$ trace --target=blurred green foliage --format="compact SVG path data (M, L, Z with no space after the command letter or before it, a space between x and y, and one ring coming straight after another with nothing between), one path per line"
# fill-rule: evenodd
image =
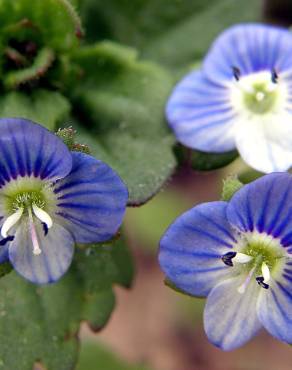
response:
M142 365L131 365L122 360L117 356L107 349L102 345L97 342L86 341L82 343L80 354L80 358L79 363L76 370L150 370Z

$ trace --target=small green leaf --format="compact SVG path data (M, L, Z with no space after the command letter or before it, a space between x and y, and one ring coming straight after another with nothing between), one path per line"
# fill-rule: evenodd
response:
M47 370L72 370L76 362L78 349L77 334L81 320L87 320L91 328L98 331L106 324L114 307L114 296L112 288L113 284L130 285L133 273L133 267L131 257L123 242L119 240L112 246L96 247L93 253L87 253L92 249L78 250L69 272L58 282L49 286L37 286L27 282L14 272L9 273L0 280L0 288L1 292L0 301L0 363L4 369L23 370L32 370L35 362L42 363Z
M75 107L79 109L79 120L83 125L83 130L76 126L79 136L77 141L88 145L93 155L111 165L120 175L128 187L129 191L129 202L132 206L144 203L159 190L172 173L176 165L176 161L173 153L174 137L170 132L164 117L164 107L172 85L172 79L166 71L154 64L139 61L134 50L110 43L101 43L90 47L85 47L75 54L74 60L84 69L83 79L78 83L79 87L71 92Z
M12 92L0 97L0 117L17 117L29 119L41 124L51 130L55 130L58 123L63 122L69 114L70 108L70 104L66 98L59 93L45 90L36 90L30 95L19 92Z
M238 153L236 150L224 153L208 153L194 150L190 149L178 144L175 148L175 153L180 164L190 166L195 170L200 171L209 171L221 168L226 166L236 159L238 157Z
M236 175L231 175L224 179L223 182L223 186L221 198L224 201L229 201L237 191L243 187L243 183L240 181Z

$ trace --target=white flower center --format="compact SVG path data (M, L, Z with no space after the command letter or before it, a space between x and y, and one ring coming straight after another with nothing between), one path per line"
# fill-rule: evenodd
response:
M244 276L243 282L237 289L239 293L243 294L248 286L253 277L257 282L262 288L267 289L269 288L269 283L272 277L272 273L276 273L282 270L285 261L292 258L281 245L279 240L274 238L271 236L264 233L253 232L244 234L240 239L234 250L229 251L222 256L222 261L228 266L235 268L234 272Z
M6 218L2 226L1 230L1 234L4 239L0 243L5 244L5 239L11 241L14 237L8 234L11 229L19 222L22 217L28 217L28 226L30 237L32 242L33 250L33 254L37 255L41 254L41 250L37 235L36 229L34 221L34 216L42 223L44 230L44 234L46 235L49 229L52 227L53 223L51 216L42 208L45 206L45 202L41 194L34 191L31 192L25 192L17 194L11 201L11 209L15 211Z
M238 69L234 70L234 80L230 85L230 96L232 104L236 111L251 114L262 115L270 113L279 113L286 109L288 93L288 89L284 81L278 77L275 71L262 71L243 76L240 76L240 73Z

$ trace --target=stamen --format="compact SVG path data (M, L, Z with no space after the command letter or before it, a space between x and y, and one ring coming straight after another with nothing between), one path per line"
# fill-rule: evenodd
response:
M236 81L239 81L241 73L239 68L234 66L232 66L233 75Z
M8 232L20 219L23 213L23 208L19 208L17 211L8 217L7 218L4 222L1 229L1 234L3 238L7 238L8 236Z
M39 245L36 231L35 226L33 221L33 217L32 213L31 208L28 208L29 220L29 228L32 242L33 246L33 254L36 255L40 255L42 251L41 250Z
M233 265L232 259L236 256L237 253L235 252L228 252L221 257L221 258L224 263L225 264L232 267Z
M276 71L275 70L274 68L272 71L271 78L271 80L275 85L278 81L278 75Z
M264 278L261 276L257 277L256 278L257 283L262 287L262 288L267 289L269 288L269 284L267 284L264 282Z
M48 233L48 228L47 224L43 222L42 224L44 233L44 235L45 237Z
M35 215L41 222L46 224L48 229L52 227L53 223L52 219L51 218L48 213L44 211L44 210L40 208L35 204L33 204L32 207L33 211Z
M0 241L0 246L2 246L6 244L6 243L14 240L14 236L10 235L9 236L5 238Z
M253 274L255 270L255 267L253 267L250 271L246 279L243 283L243 284L239 286L237 290L240 294L244 294L248 285L249 284Z

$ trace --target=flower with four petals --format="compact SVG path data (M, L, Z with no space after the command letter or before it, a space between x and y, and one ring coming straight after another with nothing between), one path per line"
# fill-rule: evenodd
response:
M266 173L281 171L285 171L291 167L292 163L292 35L290 31L272 26L257 24L245 24L234 26L226 30L216 39L206 56L199 71L194 71L188 74L174 89L167 104L166 111L167 119L179 142L188 147L201 151L219 153L226 152L236 149L247 164L259 171Z
M88 155L78 152L70 152L66 145L55 135L43 127L28 120L15 118L0 119L0 227L2 239L0 241L0 262L9 260L16 271L31 282L42 284L56 281L66 272L72 260L75 243L86 243L103 242L113 237L121 224L125 210L128 197L127 189L117 174L106 164Z
M159 262L168 279L183 291L195 296L208 296L204 313L204 325L207 336L212 343L224 350L232 350L244 344L263 327L276 338L287 343L292 343L292 175L285 173L273 173L265 176L245 186L235 193L229 202L219 201L201 204L183 214L167 230L160 243Z

